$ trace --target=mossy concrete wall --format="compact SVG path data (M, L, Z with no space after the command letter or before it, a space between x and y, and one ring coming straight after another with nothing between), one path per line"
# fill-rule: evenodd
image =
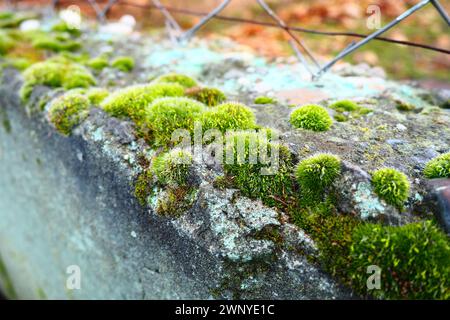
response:
M11 125L0 127L0 249L2 270L0 280L3 291L11 298L86 298L90 299L155 298L205 298L209 296L208 288L201 282L187 276L184 269L189 268L192 262L199 261L202 266L212 265L201 271L206 278L214 269L213 262L199 249L177 237L167 224L155 217L150 219L132 197L132 186L127 178L109 159L95 157L88 149L87 143L78 137L66 138L58 134L38 117L28 117L23 106L18 104L16 99L5 99L8 93L2 90L3 122ZM80 266L81 273L81 290L70 290L66 289L67 268L72 265Z
M1 121L0 138L0 288L9 298L50 299L148 299L247 298L281 298L285 299L346 298L352 295L299 253L288 251L267 240L253 238L268 226L279 227L274 212L231 191L217 191L207 185L200 189L197 202L191 211L178 219L163 217L139 205L133 194L135 177L133 150L140 147L126 132L127 124L110 118L99 110L93 110L87 120L69 137L62 136L49 124L42 111L37 111L23 105L17 93L21 84L20 75L14 73L5 75L0 90ZM283 225L282 230L290 248L299 246L306 250L315 250L312 241L299 230ZM74 273L66 273L71 266L79 266L81 289L67 288L67 281ZM43 96L47 89L37 87L31 96ZM113 126L114 137L107 135L107 128Z

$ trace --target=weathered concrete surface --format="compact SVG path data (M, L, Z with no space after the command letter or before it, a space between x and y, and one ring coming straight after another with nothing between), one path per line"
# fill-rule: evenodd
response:
M10 73L0 90L0 101L4 123L0 130L0 252L4 272L0 273L0 286L12 298L111 299L254 298L293 298L298 299L351 297L351 292L343 289L298 252L315 252L314 244L304 233L288 224L281 227L286 246L297 250L289 250L257 236L258 232L269 227L280 227L274 211L240 196L234 191L219 191L206 184L201 186L195 206L180 219L164 218L139 206L133 195L137 164L135 156L142 147L143 142L127 140L127 124L108 117L101 111L94 109L89 117L69 138L61 136L49 125L42 113L27 113L16 93L20 83L18 76ZM67 266L78 265L81 271L81 290L66 289ZM46 89L36 88L34 94L42 94Z

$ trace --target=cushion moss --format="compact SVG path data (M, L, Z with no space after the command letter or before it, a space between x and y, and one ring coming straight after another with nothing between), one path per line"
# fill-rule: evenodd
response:
M92 74L83 66L64 59L50 59L46 61L37 63L26 69L23 74L24 83L21 89L21 98L26 101L29 97L34 86L39 85L49 86L54 88L61 87L66 89L79 88L86 88L95 85L96 81Z
M332 184L339 175L341 171L341 161L339 157L335 155L324 153L320 154L317 154L303 160L297 165L295 172L296 179L300 186L303 197L309 202L319 201L323 200L323 196L326 189L331 187Z
M51 104L49 110L49 119L54 125L57 130L64 135L69 135L74 127L87 117L90 104L89 99L83 95L79 93L73 92L69 92L54 100Z
M156 100L146 109L147 115L145 121L155 141L154 141L156 145L170 145L172 134L176 129L186 129L193 134L194 124L206 107L201 103L195 100L187 98L161 98Z
M112 67L124 72L129 72L134 68L135 64L135 62L133 58L128 56L119 56L121 57L117 57L111 61L111 65Z
M409 195L410 185L406 175L393 168L383 168L376 171L372 173L372 183L374 190L380 198L384 199L387 203L402 209L404 203L407 199Z
M436 157L428 162L425 167L423 172L425 176L426 177L430 179L437 178L450 178L450 152L449 152Z
M181 85L185 88L190 88L197 87L198 85L197 81L194 79L188 76L181 74L174 73L170 73L161 76L154 80L155 82L160 83L158 82L176 83Z
M252 129L256 127L256 119L252 110L243 104L234 102L228 102L207 110L202 114L201 119L203 130L213 129L217 129L223 132L227 130L244 129Z
M333 122L326 109L318 105L305 105L293 111L290 116L290 123L296 128L301 128L316 131L324 131L328 130L331 126Z
M166 97L179 97L184 95L184 88L178 84L160 83L156 84L135 85L117 91L108 96L101 104L101 107L107 112L113 116L122 118L124 117L128 117L135 121L140 121L144 116L146 107L157 98Z
M204 87L202 88L198 87L194 87L186 90L186 96L196 100L208 106L212 107L224 102L226 98L225 94L220 90L216 88Z
M271 142L264 136L264 132L255 132L237 131L226 136L226 144L224 165L224 169L227 175L231 177L235 186L240 189L243 194L251 198L258 198L268 205L281 207L283 202L291 193L292 188L291 169L292 161L290 152L285 146L278 143ZM275 163L268 164L260 160L264 158L270 159L275 151L278 155L277 168L269 166ZM251 158L257 160L252 162ZM262 169L266 171L263 175Z

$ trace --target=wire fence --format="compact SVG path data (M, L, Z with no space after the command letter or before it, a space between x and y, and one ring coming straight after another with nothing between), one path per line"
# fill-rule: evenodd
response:
M93 10L97 19L101 23L106 23L110 12L116 6L129 6L145 11L158 10L163 16L171 39L178 43L187 42L204 26L212 20L218 20L256 25L281 29L285 31L289 37L288 41L298 59L310 73L313 79L317 79L326 72L336 63L354 52L371 41L380 41L429 50L450 55L450 49L432 46L427 44L410 41L388 38L381 35L393 28L408 17L419 12L422 8L432 5L450 29L450 18L438 0L422 0L407 10L383 27L370 34L364 34L353 32L338 32L314 30L297 26L288 26L264 0L254 0L274 22L270 22L234 17L220 14L233 0L224 0L210 12L206 12L174 7L170 5L163 4L158 0L149 0L144 3L140 3L124 0L81 0L77 1L63 0L50 0L45 2L54 9L71 4L87 3ZM357 42L353 41L332 59L323 65L319 63L314 53L299 35L300 34L312 34L333 37L343 36L362 39ZM190 29L184 31L172 14L201 17L200 21ZM7 6L13 8L18 4L28 2L24 0L3 0Z

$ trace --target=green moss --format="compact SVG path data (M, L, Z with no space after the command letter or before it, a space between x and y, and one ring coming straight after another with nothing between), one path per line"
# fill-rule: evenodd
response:
M81 35L81 30L77 28L72 27L64 21L59 21L58 23L54 24L51 28L52 31L60 33L67 33L73 36L78 37Z
M206 105L211 107L216 106L226 100L226 96L223 92L216 88L203 87L203 88L198 87L188 88L185 93L187 97L194 99Z
M267 205L280 207L284 205L284 201L291 193L292 188L291 169L292 161L290 151L284 146L277 143L270 142L260 134L255 132L246 132L245 131L232 133L226 137L226 144L224 166L225 173L232 179L234 185L247 197L260 199ZM274 158L276 163L261 160L263 159L269 159L278 153L278 159ZM273 166L278 163L277 167Z
M57 130L61 133L65 135L69 135L74 127L87 117L90 104L89 100L84 96L78 93L69 92L54 100L50 106L49 112L49 116L50 120L55 126Z
M228 130L243 129L254 129L256 126L255 116L252 110L241 103L229 102L207 110L201 115L201 121L203 130L213 129L217 129L223 132Z
M14 47L14 41L7 33L0 30L0 55L2 55L6 53L11 49Z
M348 117L341 113L338 113L334 115L334 119L339 122L343 122L348 121Z
M156 209L156 213L162 216L175 217L180 217L184 213L191 208L195 201L198 189L187 186L182 186L184 187L169 188L166 190L166 194L164 198L160 198L157 203Z
M101 88L88 88L85 94L86 96L89 100L92 105L96 105L97 106L101 104L109 95L109 91L105 89Z
M158 180L161 185L166 186L175 187L186 186L188 182L188 177L190 168L192 164L193 159L192 154L188 151L181 149L174 149L166 153L161 154L152 161L151 167L151 171Z
M254 104L273 104L277 103L276 99L270 97L264 96L260 96L254 99Z
M107 59L104 57L98 56L100 57L93 58L88 61L87 61L86 65L92 69L97 70L95 71L100 71L107 67L109 64L108 59Z
M10 67L12 67L18 70L22 71L26 69L32 65L34 63L30 59L17 57L19 58L15 58L7 57L4 62L1 66L1 67L5 66Z
M151 84L131 86L117 91L108 96L102 103L101 106L104 110L113 116L122 118L124 117L128 117L135 121L140 121L144 116L146 107L157 98L166 97L174 97L183 96L184 90L182 86L175 84L161 83L159 84Z
M317 154L303 160L299 163L295 171L296 179L300 186L302 195L306 201L310 203L323 200L325 191L330 187L341 172L341 160L335 155L323 153L325 154Z
M160 83L160 82L175 83L182 85L185 88L190 88L197 87L198 85L197 81L190 77L185 75L174 73L170 73L161 76L154 80L155 82Z
M119 56L121 57L116 57L113 61L112 59L111 65L112 67L124 72L129 72L134 68L135 64L134 60L132 57L124 56Z
M135 186L135 193L134 191L135 196L140 204L143 206L147 204L147 200L150 195L151 195L152 191L152 185L153 175L151 171L149 170L145 170L144 172L139 175L136 181Z
M450 178L450 152L449 152L436 157L428 162L425 167L423 172L425 176L426 177L430 179L437 178Z
M387 299L450 299L450 247L448 237L441 231L429 222L414 223L399 227L393 227L369 224L361 225L355 229L351 249L349 271L353 288L363 294L369 294L378 298ZM367 276L366 270L369 265L375 265L381 267L381 289L368 291L366 286Z
M154 101L147 109L146 124L149 128L155 140L155 144L160 145L170 145L172 134L176 129L186 129L193 134L194 124L206 107L199 102L188 98L161 98Z
M23 74L24 82L20 92L22 99L26 101L29 97L34 86L39 85L49 86L54 88L61 87L66 89L79 88L86 88L96 83L95 79L89 71L81 65L62 59L50 59L46 61L37 63L25 70Z
M383 168L376 171L372 174L372 183L374 190L380 198L384 199L387 203L395 206L398 208L402 208L404 203L407 199L409 195L410 184L407 178L404 174L400 172L395 169L389 168Z
M401 100L395 100L396 106L396 108L400 111L410 112L415 110L416 109L414 105L408 102Z
M16 13L5 11L7 12L3 12L0 16L0 28L18 28L23 21L31 19L36 17L36 15L35 14L27 13Z
M349 280L348 269L350 261L350 249L352 242L352 233L356 226L360 224L359 220L352 216L338 213L331 198L307 208L303 207L292 210L291 215L295 224L313 238L319 250L319 254L317 258L312 257L313 261L318 263L328 272L332 275L338 278L345 284L350 284Z
M315 131L324 131L328 130L331 126L333 121L326 110L322 107L318 105L306 105L294 110L291 114L290 119L290 123L296 128L302 128Z
M358 118L363 115L370 113L372 110L368 108L363 107L354 102L350 100L342 100L334 103L329 106L329 107L337 112L334 117L337 121L342 122L346 121L350 118Z

